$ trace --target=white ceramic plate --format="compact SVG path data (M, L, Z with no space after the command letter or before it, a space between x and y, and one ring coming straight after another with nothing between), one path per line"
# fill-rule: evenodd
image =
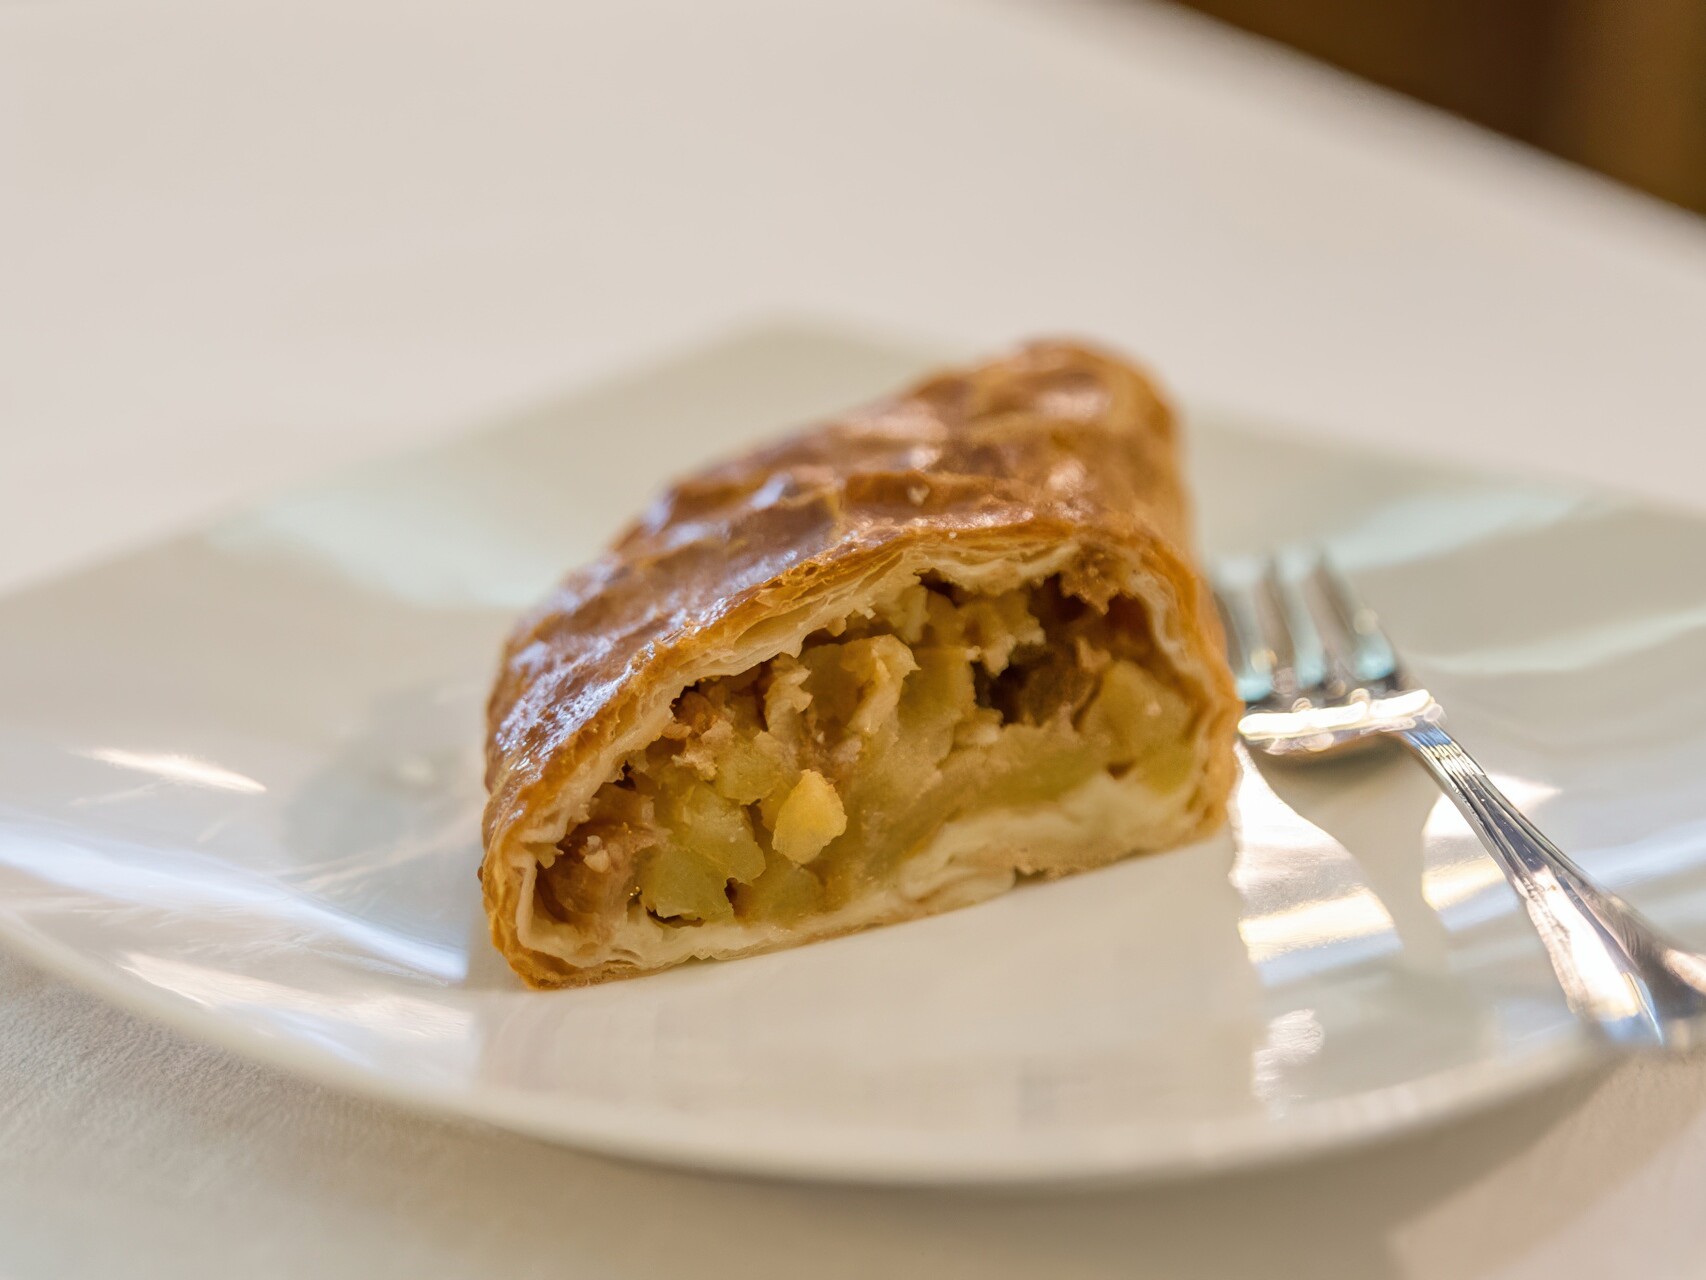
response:
M1389 1133L1558 1076L1589 1057L1501 877L1419 770L1398 758L1370 758L1307 774L1245 772L1236 837L1013 893L975 909L780 954L566 993L525 992L489 948L476 892L482 703L507 620L614 530L670 471L888 388L924 363L918 355L802 330L755 333L454 445L269 502L246 516L0 603L0 928L10 943L121 1004L319 1080L608 1152L793 1177L984 1184L1157 1176L1278 1158ZM1706 573L1706 526L1608 499L1373 458L1196 421L1192 439L1207 542L1219 551L1314 540L1334 546L1499 782L1591 872L1690 943L1706 944Z

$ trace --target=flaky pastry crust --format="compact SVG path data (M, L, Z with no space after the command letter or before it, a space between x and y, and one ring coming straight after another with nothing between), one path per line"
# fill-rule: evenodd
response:
M574 573L515 627L490 702L482 884L494 942L518 974L535 986L576 985L677 963L678 952L599 952L535 910L535 879L628 754L659 737L683 689L799 649L805 637L923 574L969 589L999 591L1054 575L1087 600L1124 595L1143 602L1157 646L1196 704L1194 781L1168 834L1171 844L1206 834L1222 824L1235 772L1231 745L1239 706L1223 659L1217 619L1193 561L1174 416L1148 379L1130 364L1081 345L1042 341L982 365L937 375L891 398L692 476L668 491L599 559ZM1006 888L1015 870L1061 874L1133 852L1104 842L1072 857L1030 857L1019 847L996 879L957 878L781 935L729 933L709 954L738 955L943 909Z

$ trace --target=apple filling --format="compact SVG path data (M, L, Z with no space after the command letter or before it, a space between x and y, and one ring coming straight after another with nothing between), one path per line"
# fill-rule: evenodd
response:
M999 595L978 594L929 579L915 583L879 606L809 635L797 656L783 654L740 674L702 681L680 695L664 736L628 756L617 776L600 790L538 878L538 906L558 920L598 930L627 910L680 928L733 920L787 925L810 915L835 911L882 887L949 822L998 808L1017 808L1057 799L1104 771L1167 794L1189 783L1193 702L1156 672L1168 673L1140 604L1118 596L1104 606L1072 596L1053 578Z

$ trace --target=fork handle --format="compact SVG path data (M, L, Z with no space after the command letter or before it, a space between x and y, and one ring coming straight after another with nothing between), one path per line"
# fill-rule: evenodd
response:
M1700 1040L1706 1031L1706 961L1675 946L1622 900L1597 885L1563 854L1501 793L1481 767L1438 724L1420 723L1397 734L1446 792L1501 867L1540 936L1572 1011L1611 1042L1622 1046L1682 1048Z

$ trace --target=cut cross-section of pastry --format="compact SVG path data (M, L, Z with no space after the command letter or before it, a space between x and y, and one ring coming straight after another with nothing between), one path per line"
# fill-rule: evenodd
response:
M1192 561L1173 417L1144 375L1123 362L1075 345L1042 342L985 365L937 376L902 394L681 482L596 562L571 577L513 633L491 703L483 888L495 943L520 975L535 986L573 985L783 947L972 903L1009 889L1020 875L1057 875L1188 842L1221 825L1234 775L1232 743L1238 708L1212 609Z

